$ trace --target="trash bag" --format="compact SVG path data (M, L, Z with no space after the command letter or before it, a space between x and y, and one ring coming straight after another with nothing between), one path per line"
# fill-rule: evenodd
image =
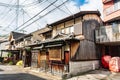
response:
M101 60L102 62L103 67L109 69L109 61L111 60L111 56L109 55L104 55Z
M109 70L113 72L120 72L120 57L112 57L109 63Z
M17 66L22 66L23 65L23 61L21 60L16 63Z

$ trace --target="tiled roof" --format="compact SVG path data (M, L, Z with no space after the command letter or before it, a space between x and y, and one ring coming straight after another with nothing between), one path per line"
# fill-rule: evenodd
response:
M12 32L13 38L15 39L19 39L17 38L21 37L25 35L24 33Z

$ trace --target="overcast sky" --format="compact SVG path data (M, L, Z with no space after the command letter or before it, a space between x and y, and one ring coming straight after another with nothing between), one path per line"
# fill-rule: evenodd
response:
M102 0L70 0L60 7L56 9L47 15L45 16L44 15L55 8L59 5L63 3L63 2L67 0L59 0L57 1L51 6L45 10L32 20L26 24L22 26L21 25L39 12L41 11L53 2L56 0L19 0L19 5L20 3L19 10L17 9L15 5L17 5L17 0L0 0L0 35L2 35L10 33L12 31L23 31L24 29L24 32L29 33L34 31L43 27L45 27L46 24L50 24L51 23L59 20L63 18L71 15L80 11L91 10L99 10L101 13L102 15ZM17 27L16 20L17 20L16 15L17 17L16 12L18 12L18 25ZM40 19L30 25L28 24L31 23L38 18ZM23 27L27 27L25 28L22 30ZM16 30L14 29L19 28ZM42 17L43 15L44 17ZM28 25L30 26L27 26Z

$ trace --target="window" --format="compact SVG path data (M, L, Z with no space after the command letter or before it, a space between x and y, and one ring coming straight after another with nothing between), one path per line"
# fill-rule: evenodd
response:
M65 30L63 29L60 31L63 33L65 33Z
M102 35L106 35L106 31L104 26L100 27L101 36Z
M69 34L70 33L69 28L70 27L66 28L65 29L65 34Z
M120 9L120 0L114 0L114 7L115 11L119 9Z
M57 33L60 33L69 34L74 32L74 26L70 26L72 27L69 27L57 30Z
M49 49L49 59L52 60L61 60L62 54L62 52L61 47L55 47L57 48L53 48Z
M72 27L69 27L62 29L62 33L69 34L74 32L74 26L70 26Z
M45 39L50 39L52 36L51 31L43 34L45 37Z
M113 33L119 33L119 28L117 23L113 23L112 25L112 29Z
M74 33L74 26L73 26L71 27L70 28L70 33Z

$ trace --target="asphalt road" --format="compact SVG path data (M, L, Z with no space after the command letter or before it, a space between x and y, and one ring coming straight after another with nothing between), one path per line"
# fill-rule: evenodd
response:
M47 80L45 79L40 77L32 74L26 73L28 72L23 71L23 69L17 66L4 65L0 65L0 80Z

